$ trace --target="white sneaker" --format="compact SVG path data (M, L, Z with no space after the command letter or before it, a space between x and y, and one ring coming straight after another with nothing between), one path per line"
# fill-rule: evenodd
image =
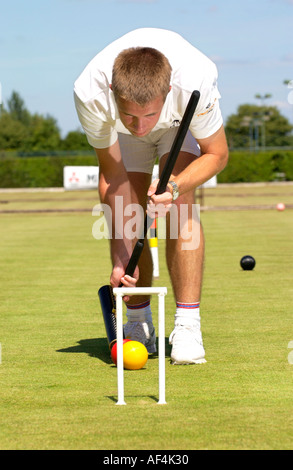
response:
M155 329L152 322L127 322L124 326L124 334L126 339L130 339L134 341L138 341L145 345L147 349L149 354L152 354L156 352L156 338Z
M172 344L171 358L172 364L200 364L206 362L205 358L205 351L203 345L201 332L199 328L193 326L185 325L184 326L179 324L180 325L175 325L175 327L169 338L169 343Z

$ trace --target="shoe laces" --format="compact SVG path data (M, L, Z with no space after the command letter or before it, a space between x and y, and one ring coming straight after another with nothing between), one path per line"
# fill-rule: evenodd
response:
M186 342L190 340L196 340L197 342L201 344L202 342L201 333L200 329L195 326L191 325L185 325L177 324L179 325L175 325L175 327L170 336L169 342L172 344L175 338L176 343L176 341L181 342L181 341Z

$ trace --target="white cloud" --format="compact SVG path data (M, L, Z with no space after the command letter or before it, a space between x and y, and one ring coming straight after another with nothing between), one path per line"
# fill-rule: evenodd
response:
M292 54L288 54L281 57L256 58L250 59L252 58L237 58L233 57L227 58L223 56L217 55L212 55L208 57L216 64L220 66L247 66L254 65L260 67L276 67L288 63L292 63L293 59Z
M272 102L272 105L275 106L281 110L286 110L291 108L292 106L292 104L290 105L289 101L284 101L276 100Z
M281 3L291 5L293 6L293 0L281 0ZM270 1L276 2L280 2L280 0L272 0Z
M217 64L222 66L225 65L232 65L236 66L241 65L249 65L258 63L259 62L255 59L256 60L250 59L228 58L222 57L224 56L213 55L211 56L209 56L211 60Z
M293 60L293 53L289 53L285 55L281 58L286 62L291 62L292 64Z

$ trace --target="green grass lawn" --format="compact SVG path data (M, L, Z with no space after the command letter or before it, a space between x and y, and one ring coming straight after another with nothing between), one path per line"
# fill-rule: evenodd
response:
M206 238L205 273L201 306L202 326L207 363L199 366L172 366L169 361L170 347L166 348L166 405L158 406L158 357L150 358L144 369L139 371L125 371L125 398L128 406L117 406L117 371L110 359L97 293L99 287L107 282L111 271L107 240L97 241L92 237L92 225L96 219L90 211L97 202L97 195L93 192L73 193L0 193L0 210L82 208L86 212L42 213L0 213L1 259L0 322L1 363L0 368L0 449L13 449L188 450L197 449L293 449L293 364L288 363L289 342L293 340L292 304L293 294L293 211L288 209L281 213L275 210L203 211L201 216ZM204 199L208 206L217 205L291 203L293 186L244 188L239 187L209 189ZM160 277L154 284L168 287L166 302L166 340L173 328L174 302L164 258L164 241L160 239ZM239 262L244 254L254 255L257 267L251 272L242 272ZM157 301L154 297L154 322L157 327Z

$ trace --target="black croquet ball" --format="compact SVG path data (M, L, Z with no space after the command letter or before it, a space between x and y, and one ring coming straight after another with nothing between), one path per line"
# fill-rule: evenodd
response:
M240 264L243 270L253 270L255 266L256 263L255 260L252 256L248 255L241 257L241 259Z

